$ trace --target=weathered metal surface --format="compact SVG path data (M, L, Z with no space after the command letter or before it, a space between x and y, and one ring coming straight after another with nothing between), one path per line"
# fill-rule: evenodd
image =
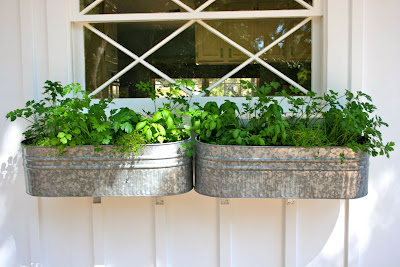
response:
M34 196L49 197L70 197L74 196L87 197L120 196L165 196L185 193L193 189L193 180L192 161L186 155L181 142L160 144L150 144L140 151L138 156L132 155L128 158L122 155L114 155L110 152L114 147L105 145L102 152L95 152L93 146L69 147L64 155L60 157L53 157L56 151L47 147L24 147L23 151L27 193Z
M369 155L365 153L355 153L350 149L342 147L314 148L292 147L232 146L207 144L197 141L195 157L195 189L198 193L209 196L229 198L297 198L336 199L349 199L362 197L368 194L368 177ZM344 153L345 157L344 164L340 162L340 153Z

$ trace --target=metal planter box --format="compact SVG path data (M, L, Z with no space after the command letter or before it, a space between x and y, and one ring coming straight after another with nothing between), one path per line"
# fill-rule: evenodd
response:
M365 153L355 153L350 149L342 147L314 148L292 147L278 147L211 145L197 141L195 159L195 190L201 194L214 197L233 198L303 198L326 199L351 199L365 196L368 192L368 177L369 155ZM345 153L344 164L340 163L340 153Z
M140 151L138 156L133 155L128 158L122 155L114 155L110 152L114 147L105 145L102 152L95 152L93 146L69 147L64 155L60 157L49 156L55 154L56 150L46 147L23 147L23 154L26 182L26 190L29 195L44 197L88 197L123 196L165 196L186 193L193 188L192 160L186 156L186 151L182 148L182 143L188 141L160 144L150 144Z

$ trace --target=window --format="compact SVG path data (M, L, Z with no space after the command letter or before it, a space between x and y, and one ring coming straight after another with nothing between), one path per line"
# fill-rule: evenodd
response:
M179 78L193 80L198 88L207 88L211 90L209 96L241 97L250 94L240 86L240 80L245 79L257 85L272 81L279 81L284 89L292 85L306 92L310 90L317 90L320 86L316 77L319 73L318 62L319 58L313 58L321 40L315 26L321 14L318 1L288 0L177 0L170 1L158 0L136 1L116 0L79 0L81 12L76 15L74 22L84 28L79 34L84 34L83 48L84 52L78 55L84 56L86 90L92 92L98 97L135 98L148 97L135 88L139 81L148 81L158 88L168 89L168 84Z

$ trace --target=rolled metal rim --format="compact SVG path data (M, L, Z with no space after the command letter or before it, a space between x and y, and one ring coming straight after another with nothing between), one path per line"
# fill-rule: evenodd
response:
M211 144L203 142L198 140L198 137L195 138L196 143L200 143L202 145L210 146L227 147L244 148L254 148L258 149L267 148L290 148L309 149L332 149L337 148L348 149L352 150L350 148L342 146L327 146L319 147L313 146L315 147L294 146L281 146L283 145L277 146L266 146L238 145L227 145Z

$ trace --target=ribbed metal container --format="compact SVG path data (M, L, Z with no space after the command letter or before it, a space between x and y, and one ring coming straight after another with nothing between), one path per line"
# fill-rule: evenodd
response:
M342 147L334 147L322 148L246 146L212 145L197 141L195 157L195 189L198 193L209 196L228 198L303 198L326 199L351 199L365 196L368 192L368 177L369 155L365 153L355 153L350 149ZM342 165L340 159L340 153L344 153L345 159Z
M105 145L102 152L95 152L93 146L69 147L64 155L60 157L54 157L56 150L46 147L23 147L23 153L27 193L34 196L49 197L76 197L131 196L165 196L185 193L193 189L193 181L192 160L186 156L186 151L183 150L182 143L187 141L170 143L146 145L140 152L138 156L133 155L128 158L122 155L114 155L110 152L114 147Z

